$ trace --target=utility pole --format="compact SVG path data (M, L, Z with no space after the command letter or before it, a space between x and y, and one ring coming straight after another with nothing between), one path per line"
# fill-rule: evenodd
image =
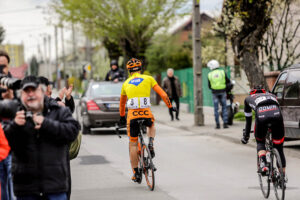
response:
M66 65L65 58L64 43L64 37L63 24L61 27L61 35L62 49L62 54L63 64L64 76L64 80L66 84Z
M51 36L49 33L48 38L48 57L49 55L48 60L48 72L47 70L48 74L48 77L50 81L52 81L52 77L51 62Z
M46 75L47 73L46 77L48 74L47 71L48 73L48 66L47 51L47 39L46 35L43 36L44 50L44 68L47 68L45 69L46 71Z
M73 46L72 44L73 50L73 68L74 70L75 68L77 73L76 65L77 56L76 51L76 39L75 32L74 23L72 23L72 38L73 42L72 40Z
M89 63L91 67L90 71L91 69L90 73L89 71L90 75L88 78L89 79L93 79L93 69L92 56L92 52L91 41L86 35L86 58L85 58Z
M202 80L202 76L201 55L201 47L200 32L201 28L200 19L200 0L193 0L193 25L192 23L193 31L193 55L194 87L194 122L196 126L203 126L204 124L203 107Z
M59 73L58 66L58 34L57 30L58 28L55 24L54 29L55 45L55 63L56 79L56 86L59 91L60 87L59 80L58 77L59 79L58 71Z

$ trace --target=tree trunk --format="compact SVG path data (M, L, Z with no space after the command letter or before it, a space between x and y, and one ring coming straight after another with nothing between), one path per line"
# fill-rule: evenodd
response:
M259 65L257 53L257 51L253 51L251 52L247 50L243 52L241 56L241 63L244 70L247 76L248 80L250 84L250 88L253 88L253 86L260 85L265 86L265 80L264 75L262 69Z
M241 31L239 35L235 38L234 43L235 49L241 64L245 72L251 88L254 86L260 85L264 87L266 86L265 78L264 77L264 73L259 63L259 57L258 50L263 33L263 28L262 26L258 26L256 30L251 32L252 31L247 30Z

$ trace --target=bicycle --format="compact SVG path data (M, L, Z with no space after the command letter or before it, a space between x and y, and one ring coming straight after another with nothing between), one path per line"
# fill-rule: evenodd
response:
M258 169L258 176L261 190L263 194L263 195L266 199L269 197L270 191L270 185L272 181L273 185L273 186L275 194L277 200L284 200L285 196L285 191L286 187L282 164L278 150L275 148L273 148L272 136L272 132L270 128L271 124L268 124L268 130L266 136L266 140L265 144L266 148L266 152L267 166L269 167L269 171L266 175L261 174ZM257 158L257 164L259 170L259 158Z
M141 119L136 121L139 125L138 142L138 149L139 147L138 156L139 156L138 169L141 174L144 174L148 188L152 191L154 190L155 184L155 173L156 169L153 163L150 151L147 145L145 144L143 136L147 131L145 125L143 125L145 120ZM119 129L125 127L121 126L121 128L117 123L116 125L116 133L121 139L121 137L119 133ZM142 176L140 182L137 182L140 184L142 181Z

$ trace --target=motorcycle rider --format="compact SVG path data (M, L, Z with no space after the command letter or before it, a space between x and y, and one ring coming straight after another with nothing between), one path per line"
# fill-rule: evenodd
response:
M118 67L118 63L117 60L112 60L110 64L111 68L111 69L107 74L105 80L106 81L112 81L117 82L125 80L124 70Z
M212 91L213 96L214 110L216 125L216 129L220 129L219 115L218 111L219 105L220 102L222 106L222 116L224 124L223 126L224 128L228 128L228 114L226 104L226 85L231 83L227 76L224 70L220 68L219 62L216 60L212 60L208 62L207 66L210 68L211 72L209 72L208 77L208 85L209 87Z

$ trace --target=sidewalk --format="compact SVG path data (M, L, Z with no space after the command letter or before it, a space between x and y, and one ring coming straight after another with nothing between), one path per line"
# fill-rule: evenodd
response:
M191 132L198 135L209 135L229 140L235 143L241 143L240 141L242 137L242 132L245 126L245 122L238 121L234 121L232 126L227 129L223 129L223 122L220 116L221 129L215 129L214 111L212 107L204 107L204 120L205 126L194 126L194 114L185 112L180 110L179 117L179 121L177 120L171 121L168 109L163 103L163 105L153 106L151 108L155 118L156 122L177 128L190 131ZM252 133L248 144L256 146L253 134Z

